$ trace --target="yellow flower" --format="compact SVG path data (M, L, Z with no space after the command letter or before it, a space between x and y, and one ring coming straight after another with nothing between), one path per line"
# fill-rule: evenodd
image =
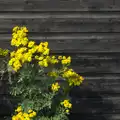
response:
M59 90L60 86L58 83L58 82L54 83L53 83L51 87L51 88L53 92L57 92Z
M75 85L73 86L79 86L82 82L84 79L83 77L79 75L71 69L66 69L62 75L63 78L66 78L69 84L69 86Z
M70 103L69 102L68 108L72 108L72 104Z
M34 116L31 112L29 115L30 118L34 117Z
M79 78L82 82L84 79L81 75Z
M59 62L56 58L55 60L55 56L52 56L49 61L51 64L55 64Z
M24 118L25 117L28 117L30 115L27 113L23 113Z
M12 120L17 120L15 114L13 117L12 115Z
M44 66L44 65L43 61L39 61L38 63L40 66Z
M28 117L32 117L31 118L36 116L36 112L34 111L28 115L30 116Z
M8 54L9 50L0 48L0 55L6 56Z
M10 57L14 57L15 55L15 51L14 51L10 53Z
M28 109L28 113L30 113L34 111L30 109L29 111Z
M27 117L23 120L31 120L29 119L31 118Z
M44 50L41 44L39 45L37 51L38 49L38 52L42 53Z
M63 100L65 101L61 102L61 106L62 105L66 108L72 108L72 104L68 101L70 100Z
M41 56L37 59L42 60L45 58L42 56Z
M32 61L32 57L31 56L27 58L27 61L30 62Z
M19 59L19 60L23 58L23 55L20 53L16 55L16 58Z
M58 73L54 71L50 72L47 74L52 77L58 77Z
M22 27L22 29L24 32L28 32L28 29L26 27Z
M35 42L33 41L29 41L28 46L30 48L34 46Z
M64 55L63 58L64 59L60 62L64 65L64 64L68 64L71 63L71 59L70 55L67 59Z
M8 65L10 65L11 66L16 59L15 58L11 58L8 63Z
M22 107L21 106L17 106L19 107L14 111L19 112L21 112L22 111Z
M24 37L23 41L29 42L27 41L29 41L27 37Z
M48 45L48 42L44 42L43 46L44 44L44 48L45 46L47 49Z
M49 55L49 51L51 50L47 49L45 49L47 50L43 52L43 55Z
M23 40L22 39L21 44L24 46L26 46L28 42Z
M13 32L16 32L19 28L20 27L16 26L13 28Z
M43 67L48 67L47 59L43 59L43 61L39 61L38 64Z
M61 60L62 60L62 56L58 56L58 59Z
M55 59L55 56L52 56L52 59Z
M32 116L36 116L36 112L34 110L32 114L34 115Z
M63 60L67 59L66 58L66 56L63 56Z
M34 47L28 50L28 52L32 54L34 54L36 52L36 48Z
M67 60L62 60L62 64L67 64Z
M21 67L21 64L19 60L16 60L13 64L14 67Z
M21 111L16 115L20 116L24 115L23 114Z
M37 55L36 54L35 59L39 60L39 56Z
M48 67L48 63L46 62L44 62L44 67Z
M68 108L65 112L68 114L69 112Z
M31 62L32 60L32 54L30 53L24 53L23 57L24 61L26 61Z

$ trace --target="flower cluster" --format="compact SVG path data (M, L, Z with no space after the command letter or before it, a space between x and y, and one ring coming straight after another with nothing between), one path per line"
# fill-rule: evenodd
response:
M27 33L28 31L26 27L21 27L20 29L17 25L17 27L13 28L13 32L15 32L11 35L13 35L13 37L11 41L11 45L14 46L18 47L16 51L11 52L11 58L9 62L9 65L13 67L13 70L17 72L22 66L25 62L31 62L33 59L38 60L38 64L43 67L48 67L49 64L57 64L60 59L62 64L66 64L71 62L71 58L70 57L66 58L64 55L63 60L62 58L61 60L59 55L58 59L54 56L49 56L50 49L48 47L48 42L42 42L38 45L36 45L34 41L29 41L27 37Z
M30 109L29 109L27 113L25 111L24 113L21 106L17 106L19 107L14 111L18 114L12 116L12 120L30 120L30 119L35 117L36 116L36 112Z
M38 62L40 66L46 67L48 66L47 59L49 58L45 56L49 54L49 49L47 48L48 44L48 42L43 42L45 43L41 42L38 46L37 44L36 46L34 41L29 41L27 37L27 34L26 34L28 31L26 27L21 27L20 29L17 25L17 27L13 28L13 32L15 32L11 35L13 35L13 37L11 41L11 45L14 46L18 47L19 48L15 51L11 52L11 58L9 62L9 65L12 66L14 71L18 71L22 66L25 62L31 62L34 58L35 60L35 58L39 60ZM39 54L39 56L35 55L35 53Z
M71 59L70 55L68 58L65 56L58 56L58 58L57 58L54 56L49 56L50 49L48 47L48 42L42 42L38 45L36 45L34 41L29 41L27 37L27 35L28 29L25 27L19 27L17 26L13 28L13 34L12 34L13 36L11 41L11 45L14 46L18 47L19 48L15 51L11 52L11 58L9 62L9 65L12 66L14 71L18 71L22 66L25 62L30 62L34 59L38 60L38 64L43 67L48 67L49 64L56 64L60 62L61 60L61 64L64 65L68 65L71 63Z
M11 41L11 45L14 46L19 47L21 45L25 46L26 44L27 46L28 41L27 34L26 34L28 31L26 27L22 27L20 28L17 26L13 28L13 34L12 35L13 37Z
M61 63L64 65L72 63L71 62L71 58L70 55L67 59L66 56L63 56L61 60ZM57 57L60 58L61 58L61 56Z
M69 112L69 108L70 110L72 108L72 104L68 101L70 100L63 100L65 101L61 102L61 105L65 107L65 111L68 115Z
M0 55L5 56L9 53L9 50L8 49L4 49L0 48Z
M64 71L62 75L62 77L67 79L69 83L70 86L73 86L71 85L75 86L79 86L82 82L84 79L83 77L79 75L71 69L66 69L68 68L64 69Z

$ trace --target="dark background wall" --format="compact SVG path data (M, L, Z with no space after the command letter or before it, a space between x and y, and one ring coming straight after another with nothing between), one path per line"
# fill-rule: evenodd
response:
M72 91L73 101L73 109L71 114L70 119L75 120L120 120L120 33L120 0L0 0L0 47L12 49L10 46L11 34L11 29L16 25L24 25L28 27L29 31L29 38L38 42L45 40L47 40L51 49L53 53L65 55L70 55L72 58L72 66L74 70L85 77L85 81L83 83L80 87L76 88ZM9 114L12 109L8 99L9 97L6 91L6 86L5 81L0 81L0 110L1 116Z

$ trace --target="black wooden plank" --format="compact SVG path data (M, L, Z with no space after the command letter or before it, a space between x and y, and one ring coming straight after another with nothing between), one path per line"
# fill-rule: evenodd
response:
M33 19L35 20L29 19L15 19L17 20L9 19L0 19L0 30L1 34L3 32L11 32L11 30L14 26L19 25L23 25L23 24L28 27L29 31L32 32L120 32L120 22L118 21L119 22L113 21L114 22L109 21L107 22L101 21L97 21L97 19L93 21L80 21L76 20L76 22L74 19L70 20L69 19L63 20L55 19L56 18L52 19L45 20L37 19Z
M117 4L117 3L119 0L116 0L117 2L114 2L114 0L99 0L101 1L97 0L29 0L25 1L25 3L24 10L29 11L116 11L120 10L118 5Z
M120 34L118 33L82 33L84 34L76 33L40 33L42 34L38 33L39 34L32 33L34 34L29 34L29 38L30 40L34 40L38 43L40 43L42 41L48 41L49 43L49 47L54 51L71 51L76 53L77 51L82 52L120 52L120 46L119 48L120 43L119 38L120 38ZM11 34L6 34L2 33L4 34L0 34L0 47L5 48L11 48L10 46Z
M95 113L87 114L77 114L79 113L76 114L74 113L69 116L69 120L81 120L79 119L86 120L119 120L120 118L119 114L102 114L104 113L98 114L93 114Z
M80 20L82 21L87 20L85 21L90 21L90 22L95 20L102 21L104 20L104 22L109 20L110 21L114 22L112 21L116 20L114 21L119 21L120 17L120 13L119 11L115 12L96 12L98 11L92 12L83 12L85 11L81 12L63 12L59 11L53 12L48 11L46 12L37 12L21 11L16 11L10 12L12 11L5 12L1 11L0 14L0 19L33 19L31 20L37 19L35 20L40 19L49 19L49 20L53 19L66 20L64 19L72 20L74 19L76 21Z
M120 108L119 110L120 106L119 99L116 98L112 99L113 98L105 99L106 98L102 99L101 97L97 99L99 99L100 100L87 98L82 99L82 98L78 100L75 100L73 103L73 110L72 108L73 113L79 113L83 114L81 113L85 114L87 113L89 114L93 113L94 114L98 114L102 113L107 114L111 114L120 113ZM115 105L115 101L119 102L118 103L118 104L116 103Z
M24 1L14 0L9 1L7 0L1 0L0 3L0 11L24 11L22 10L27 11L118 11L120 10L119 7L119 0L100 0L102 1L96 0L88 0L90 1L82 0L83 1L77 0L68 0L70 1L62 0L43 0L45 1L41 0L28 0Z
M24 0L9 0L11 1L7 0L0 0L0 11L23 11L24 9Z
M14 26L19 25L23 25L27 26L30 32L120 32L120 12L51 12L37 12L33 13L29 12L1 12L0 15L0 32L11 32L11 30Z
M79 89L77 89L78 91L75 91L75 94L79 96L83 91L83 93L84 95L84 93L88 88L92 90L93 92L97 92L101 94L105 94L109 95L109 94L113 95L116 94L120 94L120 86L119 88L120 84L120 76L118 75L112 75L114 74L109 75L103 74L105 75L91 76L93 77L84 76L83 74L84 79L85 79L81 86L80 85L80 89L82 92L80 92L79 94Z

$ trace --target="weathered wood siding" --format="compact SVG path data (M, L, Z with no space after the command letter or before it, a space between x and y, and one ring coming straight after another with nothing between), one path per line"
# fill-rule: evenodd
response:
M72 59L72 66L74 70L84 76L85 80L83 84L80 88L75 88L72 93L74 103L72 113L70 117L73 120L120 120L120 0L0 0L0 47L12 49L10 46L11 34L11 29L16 25L24 25L28 27L29 31L29 38L38 42L45 40L49 41L49 45L52 50L52 52L58 54L71 55ZM4 81L0 81L0 109L1 117L3 114L7 115L12 108L8 107L8 103L4 98L8 98L5 88ZM6 111L3 110L7 107Z

